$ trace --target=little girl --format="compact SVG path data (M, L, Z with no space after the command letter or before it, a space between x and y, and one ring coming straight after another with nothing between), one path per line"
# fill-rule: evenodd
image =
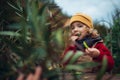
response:
M101 63L102 64L103 57L106 56L107 60L107 67L106 71L110 71L113 67L114 65L114 61L112 56L110 52L106 46L104 45L103 41L97 32L98 31L93 28L93 23L91 17L85 14L79 13L74 15L73 15L70 20L69 22L70 30L71 28L71 33L70 40L72 41L72 45L70 44L64 52L64 56L68 53L66 52L73 51L74 53L78 50L82 51L84 52L84 56L81 56L77 61L78 63L87 59L88 59L89 56L89 60L91 60L95 62ZM89 48L86 48L83 43L86 42L86 44L87 44ZM69 60L64 63L66 65L69 61ZM99 67L101 67L100 65Z

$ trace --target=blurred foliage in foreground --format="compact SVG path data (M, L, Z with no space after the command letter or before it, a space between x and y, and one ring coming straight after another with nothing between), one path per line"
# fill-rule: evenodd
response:
M65 20L65 16L60 13L60 9L53 3L50 2L52 1L48 1L30 0L26 0L24 1L18 0L14 2L6 1L6 2L9 7L14 13L14 15L12 19L15 22L11 23L11 21L6 18L2 18L2 19L1 23L5 26L1 25L0 38L0 79L4 80L8 79L9 80L15 80L15 78L19 75L16 75L20 72L28 73L34 69L36 65L41 65L43 68L44 72L47 72L49 67L60 62L59 59L59 57L62 52L63 47L64 45L62 36L63 32L63 30L60 30L59 27L63 26L63 22L61 22ZM62 21L59 16L59 15L63 17L64 17L64 19ZM55 10L52 12L51 13L52 10L51 9ZM6 24L6 22L9 23L11 24ZM57 21L56 23L54 22Z

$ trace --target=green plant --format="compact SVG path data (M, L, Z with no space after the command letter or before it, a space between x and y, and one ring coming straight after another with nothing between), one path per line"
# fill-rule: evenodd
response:
M37 0L27 0L23 2L22 2L19 0L18 0L16 6L14 5L10 2L8 2L8 6L9 4L15 11L15 13L19 16L19 20L17 23L7 26L11 29L8 31L6 30L0 31L0 36L1 36L0 40L0 44L2 45L0 48L0 79L4 80L5 79L16 80L14 79L18 76L19 72L24 72L24 74L28 74L30 72L34 69L36 65L38 65L42 66L45 73L42 75L49 77L48 74L49 72L53 72L53 70L48 70L50 63L50 66L53 66L53 64L59 64L59 61L60 63L58 56L59 58L60 51L57 51L57 49L61 50L60 47L61 46L63 45L62 40L62 30L60 30L52 31L52 27L51 24L48 19L49 17L49 12L47 12L49 7L49 1L44 2ZM24 3L24 7L23 5L20 5ZM55 59L57 56L57 60ZM57 54L58 52L59 54ZM59 69L59 66L58 67Z

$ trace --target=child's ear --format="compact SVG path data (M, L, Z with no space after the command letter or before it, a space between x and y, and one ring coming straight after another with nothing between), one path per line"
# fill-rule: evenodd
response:
M90 29L88 30L90 35L91 34L92 34L94 30L95 29Z
M98 31L95 29L91 29L90 28L89 33L92 37L98 37L99 35Z
M87 32L90 33L90 30L89 32L90 28L88 27L86 27Z

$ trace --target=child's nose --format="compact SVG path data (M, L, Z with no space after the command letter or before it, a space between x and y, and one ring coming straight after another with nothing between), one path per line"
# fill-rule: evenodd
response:
M77 31L79 29L76 27L75 26L74 31Z

